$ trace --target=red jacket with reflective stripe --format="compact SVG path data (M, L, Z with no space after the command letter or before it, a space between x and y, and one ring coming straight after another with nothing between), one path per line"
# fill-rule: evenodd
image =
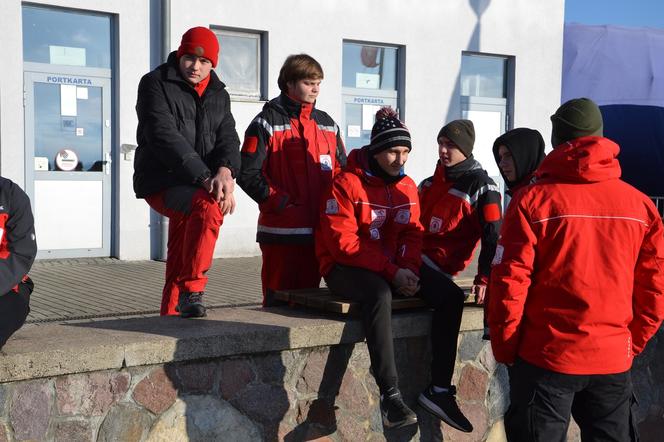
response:
M349 156L347 169L335 178L332 186L323 201L320 222L320 227L316 233L316 251L320 264L321 274L325 277L335 264L364 268L378 273L391 283L398 268L408 268L418 275L421 262L422 228L419 220L420 212L416 185L410 177L406 176L394 183L386 184L381 178L373 176L367 171L367 152L365 148L358 150L353 150Z
M333 177L346 163L345 149L337 126L330 116L308 104L300 104L283 94L265 104L263 110L247 128L241 154L242 166L237 183L253 199L259 203L260 212L257 231L257 241L267 243L291 243L313 242L313 229L317 224L321 193L330 186Z
M449 275L454 275L466 268L472 259L473 253L481 239L482 245L475 282L486 284L490 273L490 265L496 246L501 219L500 195L498 188L476 160L470 158L448 169L438 164L434 176L423 181L420 186L420 198L422 210L421 221L425 230L423 249L424 259Z
M504 220L491 277L489 308L489 320L492 348L497 361L511 364L516 356L545 369L567 374L607 374L623 372L631 367L633 357L640 352L658 328L664 316L664 230L660 216L649 198L619 179L621 172L617 157L620 148L610 140L600 137L583 137L557 147L544 160L537 172L537 182L519 191L511 202Z

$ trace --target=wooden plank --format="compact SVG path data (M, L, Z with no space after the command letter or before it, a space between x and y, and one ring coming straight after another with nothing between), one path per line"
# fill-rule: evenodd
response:
M309 289L282 291L275 292L275 298L286 301L292 304L343 315L352 315L360 313L361 309L360 304L334 295L326 288L319 289ZM392 299L392 310L402 310L416 308L422 308L427 306L426 302L422 299L418 297L398 297Z
M394 310L415 308L419 308L426 307L427 303L421 298L417 297L408 297L406 298L393 298L392 303L392 309Z
M286 291L275 291L273 295L275 299L280 301L289 302L290 298L290 292Z

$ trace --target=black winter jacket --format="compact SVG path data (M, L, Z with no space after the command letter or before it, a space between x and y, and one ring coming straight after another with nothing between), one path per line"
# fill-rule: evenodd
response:
M23 190L10 180L0 177L0 296L7 294L19 284L24 282L32 287L32 283L26 277L34 261L37 251L37 247L35 237L34 222L29 199Z
M134 190L139 199L173 186L187 184L199 184L216 173L219 167L224 166L230 168L234 176L239 172L240 164L239 139L230 107L230 97L215 72L211 70L209 83L201 98L187 81L180 75L176 52L171 52L167 62L144 76L139 83L136 109L138 117L137 140L138 145L134 163Z

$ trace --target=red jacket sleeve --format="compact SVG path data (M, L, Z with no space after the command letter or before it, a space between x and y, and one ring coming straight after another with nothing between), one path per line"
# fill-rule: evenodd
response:
M509 206L502 225L501 235L494 258L490 281L490 292L488 314L492 348L496 361L504 363L513 363L517 355L521 323L529 287L530 287L535 253L536 238L532 229L526 208L522 204L522 199L512 200Z
M633 296L633 318L629 325L632 336L632 348L634 355L638 355L643 349L648 341L658 330L664 317L664 228L658 213L654 207L649 207L652 221L644 238L638 258L635 266Z
M325 199L326 204L321 213L320 224L321 234L326 248L332 256L335 262L339 264L363 268L378 273L390 282L398 269L397 265L389 261L388 257L383 254L378 243L373 244L361 238L358 234L358 226L351 186L346 175L340 175L334 182ZM336 203L331 203L332 199Z

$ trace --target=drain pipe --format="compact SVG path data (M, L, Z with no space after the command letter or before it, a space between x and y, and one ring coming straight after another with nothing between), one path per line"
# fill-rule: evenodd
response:
M162 63L166 62L170 53L171 15L171 0L161 0L161 55ZM160 235L160 246L157 260L166 261L167 258L169 221L168 217L160 215L159 217Z

